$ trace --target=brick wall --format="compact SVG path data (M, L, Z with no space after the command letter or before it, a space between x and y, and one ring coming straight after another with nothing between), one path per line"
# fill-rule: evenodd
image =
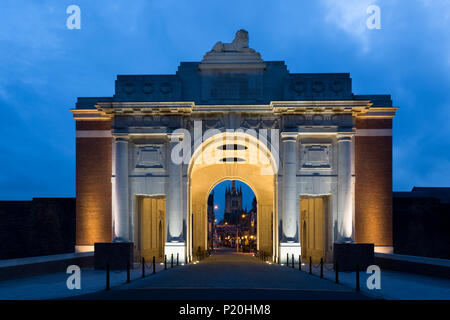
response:
M356 242L374 243L376 245L392 246L393 237L392 232L392 136L357 136L355 138L355 173L356 177L355 188L355 238ZM392 129L392 119L356 119L356 129Z
M76 196L77 200L76 223L76 245L92 245L96 242L108 242L112 240L111 193L112 137L99 137L94 134L92 137L76 137ZM87 131L110 130L111 126L110 121L77 121L76 126L77 132L82 131Z

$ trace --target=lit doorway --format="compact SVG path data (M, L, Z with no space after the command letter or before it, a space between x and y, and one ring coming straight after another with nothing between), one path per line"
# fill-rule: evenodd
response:
M137 227L138 241L138 245L137 249L141 258L143 257L147 261L152 261L154 256L157 262L162 262L164 259L165 235L165 196L137 196L137 214L138 222Z
M310 256L314 263L320 262L321 257L326 261L330 259L327 248L327 244L329 240L327 236L329 227L329 196L300 196L300 215L301 237L301 254L305 262L308 261Z

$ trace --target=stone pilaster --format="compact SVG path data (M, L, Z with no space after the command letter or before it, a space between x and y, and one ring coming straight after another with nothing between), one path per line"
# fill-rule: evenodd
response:
M297 212L297 202L298 200L296 182L297 165L296 161L297 157L296 153L297 137L297 133L281 133L284 153L283 156L283 177L282 200L282 231L280 247L280 258L281 263L285 263L288 255L290 260L293 254L296 260L300 253L300 244L298 238L297 229L299 217L299 212Z
M296 135L289 134L289 135L282 134L282 139L284 152L283 163L283 199L282 197L283 204L282 227L282 241L294 242L296 238L298 218L298 214L296 210L297 193L296 186Z
M185 243L183 235L183 221L182 198L182 163L179 163L175 158L180 155L173 155L174 149L183 139L182 135L170 135L169 148L168 171L169 177L167 185L166 198L166 215L167 235L167 239L165 247L165 253L170 260L173 254L174 260L178 256L180 260L180 263L185 261L185 256L186 252Z
M167 236L167 241L169 242L182 240L182 232L183 222L181 202L182 198L181 190L182 180L182 164L175 163L172 158L172 153L176 145L181 142L182 137L176 137L172 140L171 138L169 151L168 168L169 177L167 186L166 219L168 233Z
M338 138L338 233L337 242L353 242L353 237L352 200L351 166L351 148L352 138L348 135L339 135Z
M116 203L114 221L114 242L130 241L129 226L129 202L128 187L129 183L128 178L128 137L115 137L115 144L116 155L115 159L116 169L115 189Z

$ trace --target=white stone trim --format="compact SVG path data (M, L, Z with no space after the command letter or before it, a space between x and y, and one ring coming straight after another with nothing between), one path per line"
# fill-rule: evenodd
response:
M78 253L90 252L94 252L94 246L92 245L75 245L75 252Z
M374 252L377 253L393 254L394 253L394 249L393 246L374 246Z
M108 138L112 137L111 130L77 130L76 133L76 137L79 138Z
M356 135L359 136L392 136L392 129L357 129L356 131Z

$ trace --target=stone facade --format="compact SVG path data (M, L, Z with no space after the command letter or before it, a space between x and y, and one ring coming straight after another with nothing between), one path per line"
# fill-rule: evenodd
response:
M389 95L356 95L352 93L351 80L349 73L317 74L290 73L283 61L264 61L259 53L248 47L248 35L241 29L231 43L219 43L199 62L182 62L175 75L119 75L115 83L115 93L112 97L80 98L72 111L77 122L77 245L82 246L111 240L140 242L137 236L138 223L136 216L139 196L162 195L166 197L166 253L192 257L194 248L206 247L207 211L207 193L222 179L240 179L254 188L258 204L258 249L270 252L275 260L280 261L288 254L300 255L300 197L326 196L327 201L325 214L328 225L321 231L326 239L324 251L327 257L332 257L333 242L369 241L377 246L392 246L392 204L389 196L392 189L392 119L396 111ZM269 177L258 177L259 168L251 165L248 158L233 157L232 164L222 166L218 158L215 171L195 164L201 146L208 147L201 134L213 129L216 136L237 129L253 130L259 137L272 130L267 137L265 155L273 174ZM181 140L192 150L193 158L179 164L171 160ZM232 139L244 137L247 144L256 143L248 134L239 134Z

